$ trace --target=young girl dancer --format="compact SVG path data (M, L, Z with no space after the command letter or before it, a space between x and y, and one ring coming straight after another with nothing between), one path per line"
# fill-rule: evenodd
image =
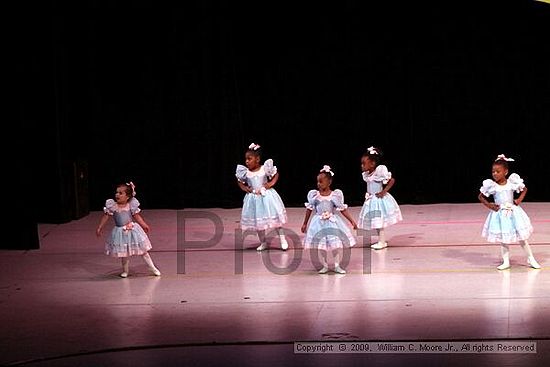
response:
M282 250L287 250L288 244L283 232L282 227L287 221L286 209L281 198L277 192L273 187L277 182L279 178L279 174L271 159L266 160L262 166L261 161L261 156L260 145L252 143L248 148L245 154L245 166L237 164L236 173L239 187L247 194L244 197L240 223L243 230L253 230L257 231L260 243L256 250L262 251L268 248L266 241L265 233L266 229L276 228L278 233Z
M321 274L327 273L329 269L327 259L328 251L332 251L334 258L334 271L341 274L347 273L340 265L343 253L343 247L346 243L350 246L354 246L356 242L349 228L338 213L339 211L351 224L353 229L357 229L357 225L347 210L347 206L344 202L343 192L339 189L331 190L332 179L334 174L331 170L330 166L325 165L317 176L317 184L318 190L310 190L307 195L306 211L304 221L301 229L302 233L306 233L304 244L304 248L316 248L320 251L322 267L318 272ZM308 228L308 222L313 212L313 217Z
M515 160L500 154L492 164L492 174L493 180L489 179L484 180L478 196L481 203L491 210L487 217L481 234L490 242L500 243L503 262L496 269L503 270L510 268L509 244L519 242L527 256L527 262L532 268L539 269L542 268L535 259L527 240L533 231L533 227L527 214L520 206L527 192L527 188L519 175L515 173L508 175L510 162ZM494 203L487 200L489 196L494 196ZM519 193L518 197L514 200L514 192Z
M365 230L376 230L378 235L378 242L371 245L371 248L379 250L388 246L385 237L385 228L402 220L402 215L398 204L389 191L393 186L396 181L385 165L380 164L382 157L382 152L377 148L370 146L361 158L362 175L363 179L367 184L367 192L365 196L365 201L359 214L358 227Z
M152 273L157 276L161 275L160 271L156 268L148 252L152 248L151 243L148 237L149 227L140 214L139 202L135 196L135 185L131 182L117 185L115 195L115 199L107 199L104 209L104 214L101 218L98 226L96 230L96 236L101 236L102 229L111 216L114 218L115 226L111 232L111 235L107 241L105 249L107 255L121 258L123 271L120 276L124 278L128 277L129 273L129 257L135 255L140 255Z

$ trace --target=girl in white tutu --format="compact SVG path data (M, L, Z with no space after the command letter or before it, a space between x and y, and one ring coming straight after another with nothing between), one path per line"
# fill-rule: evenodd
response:
M245 166L241 165L237 165L236 174L239 186L246 194L243 200L243 205L240 224L243 230L253 230L257 231L260 243L256 250L262 251L268 248L265 233L266 229L277 229L282 250L286 250L289 247L281 227L287 222L287 216L285 207L281 198L277 192L273 187L277 182L279 178L279 174L276 167L271 159L266 160L262 166L261 161L260 145L252 143L248 148L245 154Z
M365 196L365 201L359 214L358 227L364 230L377 230L378 242L371 245L371 248L379 250L388 246L385 237L385 228L402 220L402 215L398 203L388 191L394 186L395 180L386 166L381 164L382 152L377 148L370 146L361 158L362 175L363 179L367 184L367 192Z
M508 176L509 168L508 162L515 161L500 154L492 164L492 174L493 180L489 179L484 180L478 198L482 204L491 210L483 226L482 235L490 242L500 243L503 262L496 268L502 270L510 268L509 244L519 242L527 255L527 262L532 268L541 269L534 257L527 240L534 231L527 213L519 206L527 193L527 188L518 174L513 173ZM494 203L487 200L489 196L494 196ZM519 193L518 197L514 200L514 192Z
M123 272L119 275L124 278L128 277L129 273L129 257L135 255L140 255L152 273L157 276L161 275L160 271L156 268L148 252L152 248L151 243L148 237L149 227L140 214L139 202L135 196L135 185L131 181L130 183L120 184L116 187L115 199L108 199L105 204L104 213L96 230L97 237L101 236L102 229L110 217L114 218L115 226L106 242L105 252L108 255L121 258Z
M329 251L333 252L334 260L334 271L341 274L347 273L339 264L342 258L344 245L354 246L356 241L352 234L350 229L337 212L341 213L351 224L354 230L357 228L357 224L347 210L348 206L344 202L343 192L339 189L331 190L332 178L334 174L329 166L325 165L317 176L317 184L318 190L310 190L307 195L306 210L304 221L301 229L302 233L306 233L304 244L304 248L316 248L320 251L322 268L318 272L321 274L327 273L329 269L327 259ZM313 212L313 216L308 228L308 222Z

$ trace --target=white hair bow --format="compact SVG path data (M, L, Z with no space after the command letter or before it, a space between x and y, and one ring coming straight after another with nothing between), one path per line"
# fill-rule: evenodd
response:
M367 149L370 155L371 154L375 154L377 155L378 153L376 149L377 148L375 148L372 146L368 148Z
M320 172L325 172L330 173L331 176L334 176L334 172L331 171L331 167L327 165L324 165L322 169L321 168Z
M260 147L260 145L253 143L251 143L248 148L251 150L254 150L255 151L259 149Z
M131 181L127 183L126 184L126 185L132 188L132 196L136 197L135 184Z
M514 159L512 158L508 158L503 154L499 154L495 160L496 161L501 160L510 161L514 161Z

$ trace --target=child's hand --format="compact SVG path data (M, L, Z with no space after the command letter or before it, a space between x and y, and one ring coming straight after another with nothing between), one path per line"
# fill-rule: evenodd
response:
M306 232L307 228L307 224L303 224L301 228L301 232L304 233Z
M101 236L102 228L100 227L99 226L96 230L96 236L99 237Z
M358 228L357 223L353 222L352 224L352 228L355 230L359 229Z
M497 212L500 210L500 206L498 204L494 203L489 203L489 208L494 211Z
M265 196L267 190L265 186L262 186L260 189L254 190L253 191L254 194L256 195L260 195Z
M383 190L384 191L381 191L375 194L377 196L375 197L382 198L387 194L387 192Z
M522 201L518 199L515 199L514 202L515 205L519 206L520 205Z
M146 224L143 224L142 227L146 234L147 232L147 235L150 231L150 227Z

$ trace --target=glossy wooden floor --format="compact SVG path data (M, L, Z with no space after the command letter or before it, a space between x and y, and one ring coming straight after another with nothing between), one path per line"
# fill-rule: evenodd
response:
M550 363L550 203L525 203L524 208L532 219L535 231L531 239L533 251L543 270L530 269L520 246L512 246L512 269L504 271L495 270L500 258L498 246L486 243L479 234L487 213L481 204L467 204L402 205L404 221L387 229L388 248L375 251L366 246L356 246L348 253L347 274L317 274L309 252L295 242L287 252L280 251L278 240L273 239L270 250L259 253L254 249L259 243L254 235L244 236L244 243L238 230L239 209L143 210L142 214L152 228L150 236L154 247L151 255L162 273L160 277L151 276L141 258L131 258L129 278L121 279L119 261L103 255L103 241L94 235L101 213L94 212L82 219L61 225L39 224L41 249L29 251L1 251L0 302L1 344L0 364L44 366L95 366L212 365L265 366L386 365L404 365L408 364L494 366L543 365ZM293 342L308 341L495 341L534 340L537 345L537 354L294 354ZM299 241L303 236L300 232L304 208L289 208L288 238ZM358 237L359 242L368 244L372 240L366 236ZM361 208L355 207L351 211L355 218Z

